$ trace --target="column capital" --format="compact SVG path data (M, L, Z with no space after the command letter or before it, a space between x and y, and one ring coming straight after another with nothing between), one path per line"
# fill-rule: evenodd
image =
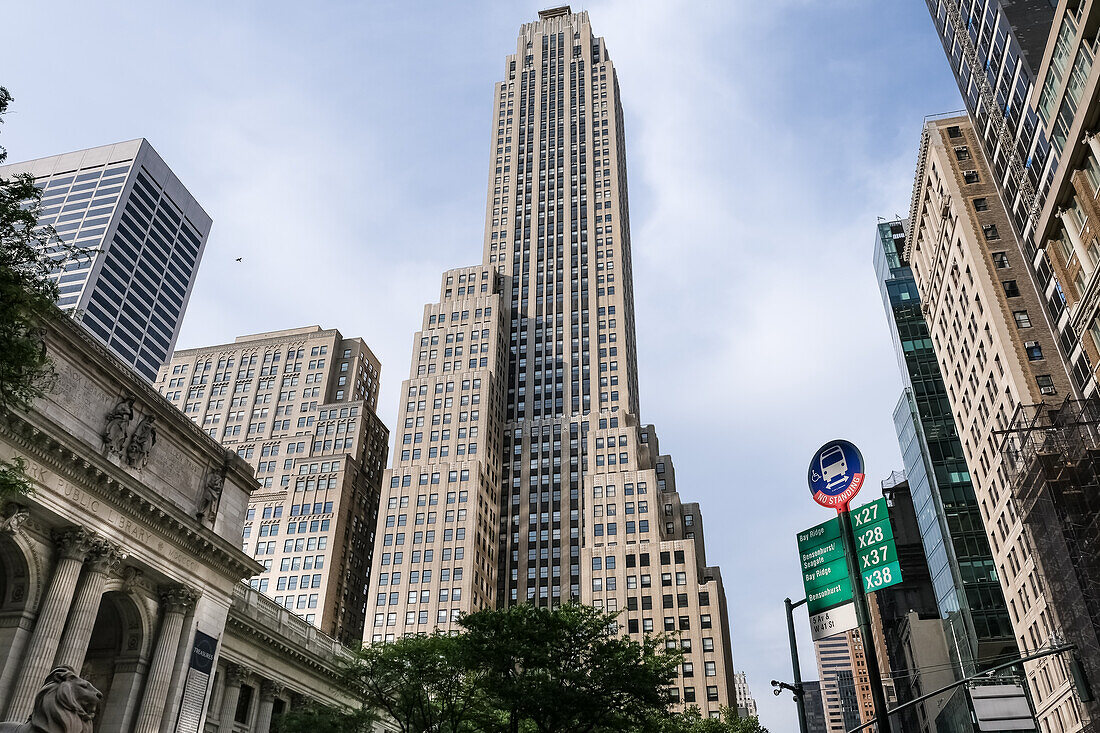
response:
M143 570L137 567L128 565L124 567L121 573L121 577L123 582L123 589L128 592L140 581L144 574Z
M160 597L163 610L168 613L185 613L193 607L199 596L198 592L181 585L167 585L160 588Z
M225 667L226 681L227 686L240 687L249 674L249 670L241 665L231 662L227 662Z
M261 681L260 692L260 699L272 701L284 692L286 686L281 683L266 679Z
M67 559L83 561L92 546L93 535L83 528L76 526L52 530L52 537L61 557Z
M94 537L89 544L89 548L85 562L90 571L107 574L116 568L125 555L118 546L101 537Z

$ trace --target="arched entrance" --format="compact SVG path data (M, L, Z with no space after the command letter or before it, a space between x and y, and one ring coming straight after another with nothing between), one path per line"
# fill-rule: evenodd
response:
M30 552L14 535L0 533L0 714L6 708L9 695L21 668L21 657L34 625L34 614L38 591L35 567L29 560Z
M142 613L133 597L123 591L111 591L103 595L90 638L88 648L80 674L100 690L103 695L104 703L94 722L94 730L106 732L128 730L135 713L147 661L144 657L145 625Z

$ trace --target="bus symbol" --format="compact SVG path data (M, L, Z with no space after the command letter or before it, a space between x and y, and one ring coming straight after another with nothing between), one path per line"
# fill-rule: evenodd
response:
M826 488L830 489L844 482L848 475L848 465L841 446L834 446L820 456L819 463L822 477L826 484Z

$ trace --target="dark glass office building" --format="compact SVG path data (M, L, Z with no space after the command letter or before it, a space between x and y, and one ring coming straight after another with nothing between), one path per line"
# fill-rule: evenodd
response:
M906 233L902 221L878 223L874 262L905 388L894 418L928 566L949 647L959 675L968 675L1018 655L1010 620L958 435L947 393L920 305L920 300L910 267L900 257Z
M43 224L52 224L63 241L94 252L95 256L70 262L54 275L60 287L59 307L73 314L116 355L152 382L173 350L212 220L145 139L139 139L0 167L0 175L31 173L42 192Z

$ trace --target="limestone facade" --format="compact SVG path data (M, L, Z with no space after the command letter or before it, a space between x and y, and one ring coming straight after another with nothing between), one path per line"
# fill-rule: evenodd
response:
M215 442L70 319L59 314L46 322L46 345L57 375L50 392L28 411L0 419L0 459L23 461L34 492L4 506L0 523L0 721L25 721L41 683L54 665L69 664L104 693L94 730L127 733L215 730L268 732L272 714L309 697L332 705L350 702L335 683L341 646L249 588L242 580L258 573L258 564L240 550L249 493L257 484L247 463ZM221 713L231 708L233 722Z
M1064 363L1061 359L1045 300L1029 274L1021 248L972 125L966 116L926 122L919 157L906 257L911 264L961 440L993 556L991 565L971 568L976 577L999 580L1010 612L1014 634L1021 652L1033 652L1061 633L1057 610L1050 600L1042 567L1018 513L1002 445L1005 433L1020 405L1059 404L1074 391ZM1045 728L1062 731L1081 730L1083 713L1064 662L1056 656L1025 665L1038 720Z
M256 484L244 520L242 549L264 567L249 583L324 632L348 644L358 644L363 635L365 601L374 544L380 486L388 452L388 431L376 413L381 364L361 338L345 338L336 330L312 326L238 337L233 343L176 351L161 369L155 387L208 434L241 457L256 470Z

